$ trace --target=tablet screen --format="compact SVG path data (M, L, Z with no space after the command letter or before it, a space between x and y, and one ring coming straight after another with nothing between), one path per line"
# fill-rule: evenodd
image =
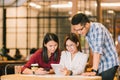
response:
M63 68L62 65L58 64L51 64L52 67L56 75L63 75L61 71L59 70Z

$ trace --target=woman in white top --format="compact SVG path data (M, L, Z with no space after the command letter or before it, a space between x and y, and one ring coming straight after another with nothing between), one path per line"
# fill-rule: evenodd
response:
M80 73L84 72L87 62L88 58L88 54L86 54L82 53L81 46L80 48L80 43L78 37L75 33L71 33L69 34L65 37L64 46L65 50L61 52L63 53L61 55L60 64L65 68L61 69L61 72L65 75L73 75L82 74Z

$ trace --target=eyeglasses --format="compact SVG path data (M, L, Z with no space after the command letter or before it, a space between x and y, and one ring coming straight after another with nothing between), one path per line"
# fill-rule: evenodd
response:
M85 28L85 24L84 26L82 26L80 24L77 26L81 26L82 28L76 29L73 30L77 32L80 31L80 32Z
M76 32L81 31L86 27L82 27L81 29L74 29Z
M74 48L75 45L73 44L69 45L66 45L66 48Z

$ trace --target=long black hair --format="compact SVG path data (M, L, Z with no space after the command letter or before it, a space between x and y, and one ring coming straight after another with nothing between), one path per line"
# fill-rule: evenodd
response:
M45 37L44 35L43 44L43 51L42 58L44 62L48 63L49 61L47 49L48 48L44 45L46 44L50 41L52 41L52 40L56 42L57 44L58 42L58 46L55 52L54 53L54 57L53 57L56 62L58 60L59 52L59 40L57 35L53 33L46 33Z

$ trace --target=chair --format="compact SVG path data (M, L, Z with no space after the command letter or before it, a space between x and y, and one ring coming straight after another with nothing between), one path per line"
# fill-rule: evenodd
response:
M120 67L119 65L117 72L117 80L120 80Z
M5 66L5 75L7 75L7 74L15 74L16 73L16 71L18 72L18 71L17 71L19 69L19 73L21 71L21 66L23 66L23 64L8 64ZM17 68L17 70L15 68ZM18 67L17 66L18 66Z

